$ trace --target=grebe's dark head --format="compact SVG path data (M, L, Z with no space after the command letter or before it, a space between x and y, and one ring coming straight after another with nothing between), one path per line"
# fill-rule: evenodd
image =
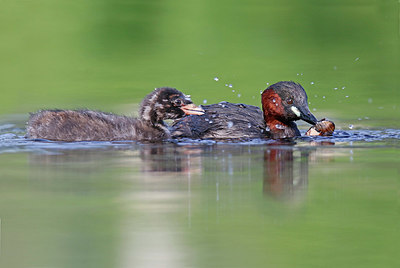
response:
M142 102L139 114L142 119L147 120L154 122L159 122L165 119L174 119L178 118L191 114L200 115L204 113L204 110L194 105L189 96L184 95L184 94L174 88L164 87L162 88L156 88L153 92L146 96Z
M295 121L301 119L313 125L317 124L317 120L315 117L310 111L308 107L307 94L301 85L290 81L282 81L268 87L262 94L262 105L264 113L264 117L266 121L274 119L285 122Z

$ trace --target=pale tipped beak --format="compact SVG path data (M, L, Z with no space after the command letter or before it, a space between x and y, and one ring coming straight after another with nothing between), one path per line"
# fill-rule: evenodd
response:
M181 109L186 115L202 115L204 114L204 110L203 109L199 107L194 104L189 104L182 106Z

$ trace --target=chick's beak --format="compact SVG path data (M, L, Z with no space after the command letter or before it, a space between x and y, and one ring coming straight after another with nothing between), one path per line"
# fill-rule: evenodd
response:
M189 104L181 106L181 110L187 115L202 115L204 114L204 110L200 107L199 107L192 103Z

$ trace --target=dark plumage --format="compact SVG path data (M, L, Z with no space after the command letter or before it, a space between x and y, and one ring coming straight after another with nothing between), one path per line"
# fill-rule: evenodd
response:
M158 88L144 98L141 105L138 118L134 118L96 111L84 110L43 110L31 115L27 125L27 133L26 137L32 139L44 139L60 141L101 141L124 140L158 141L170 138L170 133L166 125L162 120L179 118L186 114L202 114L202 109L195 106L188 96L173 88L165 88Z
M317 121L308 108L307 97L306 93L300 84L284 81L269 86L262 94L262 106L263 110L255 106L240 104L236 104L225 102L203 106L202 107L206 112L202 115L194 115L185 117L176 121L172 127L171 135L175 138L216 139L243 139L268 138L276 139L300 136L300 133L294 121L301 119L314 125Z

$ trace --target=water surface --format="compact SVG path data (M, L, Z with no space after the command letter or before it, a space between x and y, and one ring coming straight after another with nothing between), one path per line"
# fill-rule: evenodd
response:
M21 134L24 130L10 124L2 124L0 128L0 165L2 173L0 201L2 241L2 263L7 267L205 267L213 266L218 267L338 267L342 266L363 267L396 267L399 261L395 258L398 246L398 193L400 154L400 130L392 129L370 131L364 130L337 131L334 137L297 139L294 143L281 143L257 140L240 143L184 140L153 144L144 144L133 142L80 142L70 143L26 140Z

